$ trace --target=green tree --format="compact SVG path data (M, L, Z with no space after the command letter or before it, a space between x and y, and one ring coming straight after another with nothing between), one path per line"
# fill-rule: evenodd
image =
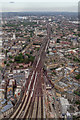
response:
M4 61L4 65L5 64L8 62Z

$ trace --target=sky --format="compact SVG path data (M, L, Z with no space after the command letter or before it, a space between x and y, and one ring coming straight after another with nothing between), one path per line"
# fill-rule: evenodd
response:
M0 0L0 4L1 2L0 7L0 11L7 12L16 12L16 11L18 12L29 11L27 12L32 11L44 11L48 12L46 11L57 12L55 11L60 12L78 12L78 4L79 0ZM10 3L10 2L14 2L15 3Z
M71 3L75 2L75 3L79 1L80 0L0 0L0 2L6 2L4 1L9 2L13 2L11 1L16 2L56 2L54 1L59 2L65 2L63 1L68 2L73 2Z

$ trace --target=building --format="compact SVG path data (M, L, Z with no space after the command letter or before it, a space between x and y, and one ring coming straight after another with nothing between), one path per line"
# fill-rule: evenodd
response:
M4 94L5 90L4 89L0 89L0 99L4 99Z
M13 38L15 41L16 37L16 36L17 35L13 34Z
M12 112L13 112L13 106L10 100L7 104L8 105L6 105L1 109L0 114L0 119L1 119L7 116Z
M69 110L70 105L67 99L66 99L62 97L60 99L60 106L62 115L66 115L68 108Z

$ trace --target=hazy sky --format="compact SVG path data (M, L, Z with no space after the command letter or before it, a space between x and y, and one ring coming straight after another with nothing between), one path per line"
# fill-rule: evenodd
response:
M10 11L8 12L23 11L58 11L62 12L60 11L71 12L77 12L78 10L78 4L79 0L4 0L0 0L1 4L2 2L0 9L0 11L4 11L6 12ZM9 3L11 2L16 2L14 3ZM4 3L6 1L5 5ZM2 8L2 10L1 9Z
M80 0L0 0L0 2L6 2L4 1L8 2L12 2L10 1L17 2L65 2L63 1L68 2L78 2Z

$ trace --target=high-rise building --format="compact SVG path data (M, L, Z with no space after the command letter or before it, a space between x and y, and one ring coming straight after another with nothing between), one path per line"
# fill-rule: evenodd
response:
M13 37L13 39L16 39L16 36L14 32Z

